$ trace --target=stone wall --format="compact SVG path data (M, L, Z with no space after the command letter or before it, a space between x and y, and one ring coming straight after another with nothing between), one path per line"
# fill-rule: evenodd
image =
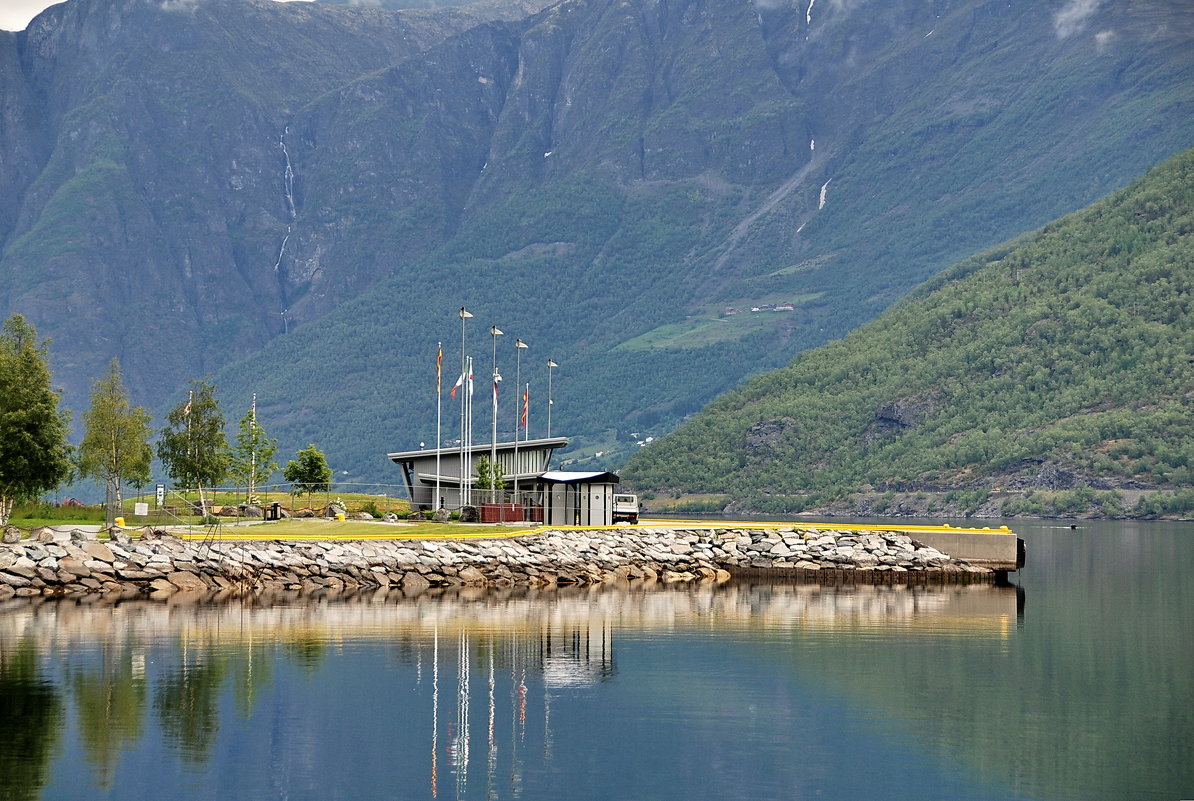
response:
M0 597L94 593L257 592L265 589L336 590L359 587L398 587L411 595L438 586L583 585L622 580L663 581L727 580L732 573L781 574L806 578L854 576L865 581L990 580L994 572L958 561L899 532L801 530L797 528L693 530L645 527L595 530L551 530L507 538L337 541L185 541L166 535L134 540L122 535L103 542L79 536L52 535L0 545Z

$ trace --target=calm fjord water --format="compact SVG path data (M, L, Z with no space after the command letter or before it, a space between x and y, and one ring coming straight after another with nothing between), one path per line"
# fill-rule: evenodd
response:
M1029 563L1014 587L836 588L774 583L592 591L461 593L412 599L383 595L343 600L279 599L269 604L86 603L9 601L0 605L0 799L385 799L399 798L646 799L753 798L1061 799L1194 798L1194 524L1097 523L1072 532L1060 524L1016 522L1012 525L1028 542Z

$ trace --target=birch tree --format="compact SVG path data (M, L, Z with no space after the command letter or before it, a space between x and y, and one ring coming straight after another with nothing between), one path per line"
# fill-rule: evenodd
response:
M142 407L132 407L122 377L118 361L113 358L107 375L95 382L88 411L84 413L85 433L79 449L79 473L104 484L107 510L106 519L110 525L122 503L122 481L126 480L141 484L148 483L153 452L150 443L150 414Z
M203 492L204 485L214 486L227 476L230 458L229 448L225 434L225 418L220 410L213 385L206 381L192 381L187 400L177 405L167 416L167 426L161 431L157 447L158 455L172 479L187 488L193 486L198 489L201 509L205 515L207 508Z
M257 486L265 483L279 468L274 458L277 450L277 440L269 438L257 420L256 409L256 396L254 395L252 406L240 421L237 436L237 443L233 450L230 473L238 484L246 488L246 502L252 502Z

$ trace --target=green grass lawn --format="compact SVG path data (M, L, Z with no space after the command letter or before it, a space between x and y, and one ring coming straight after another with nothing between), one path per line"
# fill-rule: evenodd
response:
M239 526L223 523L215 531L216 536L244 539L326 538L331 539L454 538L479 538L510 535L531 527L450 523L445 524L430 522L393 523L361 521L334 521L306 518ZM207 535L208 529L201 526L194 526L196 535Z
M404 499L374 494L337 492L293 496L288 493L263 491L255 494L261 507L277 501L287 510L307 508L320 512L330 503L340 502L349 514L365 510L379 516L391 511L403 517L410 512L409 502ZM181 495L172 493L167 496L166 510L154 509L155 502L152 494L126 498L116 516L122 517L129 528L151 525L165 526L184 525L201 525L201 518L187 513L190 503L198 503L198 493L191 492ZM59 527L104 525L105 511L103 505L81 506L59 506L46 502L19 504L11 513L9 524L27 531L46 526ZM210 507L235 506L244 502L244 491L218 491L204 493ZM134 515L134 506L138 501L150 504L150 515ZM220 517L222 526L234 526L237 521L235 517Z

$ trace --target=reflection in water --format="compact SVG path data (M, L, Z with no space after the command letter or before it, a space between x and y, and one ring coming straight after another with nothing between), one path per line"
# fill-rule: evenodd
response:
M473 589L407 599L395 590L333 599L281 595L252 601L229 601L214 605L124 601L110 605L16 599L0 604L0 642L29 637L43 649L53 643L149 644L167 638L182 642L192 663L203 660L189 649L203 646L279 642L294 663L315 670L330 648L348 641L400 639L402 643L472 632L509 635L520 645L509 647L540 660L537 666L559 684L589 683L612 674L611 629L666 631L675 628L747 628L806 627L822 632L863 627L922 629L929 633L1002 636L1017 611L1016 588L983 584L948 586L813 585L796 583L735 581L724 585L651 586L631 590L599 586L545 591L526 589L487 592Z
M166 736L179 750L184 760L193 763L206 761L219 729L218 712L218 697L222 689L226 675L224 660L210 653L199 655L186 652L183 667L172 670L160 680L154 694L154 708L158 714L161 727Z
M40 799L379 798L397 797L546 799L671 798L1183 798L1194 785L1194 581L1194 528L1086 523L1081 531L1025 530L1031 556L1015 587L831 587L774 583L490 592L470 590L408 599L386 593L348 598L278 596L247 603L53 602L12 599L0 607L0 798Z
M866 631L899 631L949 637L1006 639L1015 629L1016 592L984 585L953 587L826 586L737 582L674 588L466 591L412 599L386 593L333 600L286 597L211 605L139 601L114 604L12 600L0 607L0 694L8 743L20 736L19 760L0 772L6 785L23 788L16 797L37 798L61 723L59 687L70 688L75 724L94 786L117 797L128 792L131 773L159 732L184 771L244 771L227 759L250 760L249 751L265 746L261 762L276 790L301 796L302 782L319 782L312 727L342 725L306 718L306 705L316 698L321 714L340 703L349 719L357 716L354 702L331 697L376 679L357 676L372 671L359 655L383 647L392 668L408 678L401 706L403 741L424 740L411 751L423 754L420 782L432 797L534 797L535 785L528 776L560 763L555 705L619 677L616 639L630 632L634 636L792 631L802 637ZM245 752L213 759L217 743L243 730L255 744ZM149 705L157 728L146 727ZM230 711L243 722L231 728Z
M144 653L127 641L118 645L100 642L100 656L98 665L73 667L66 671L74 702L78 729L81 735L86 757L95 769L97 785L103 789L110 789L120 754L139 740L143 733L143 713L146 701Z
M62 703L59 690L44 674L40 655L31 640L5 638L0 644L0 797L15 801L38 798L47 779L47 767L59 736Z

